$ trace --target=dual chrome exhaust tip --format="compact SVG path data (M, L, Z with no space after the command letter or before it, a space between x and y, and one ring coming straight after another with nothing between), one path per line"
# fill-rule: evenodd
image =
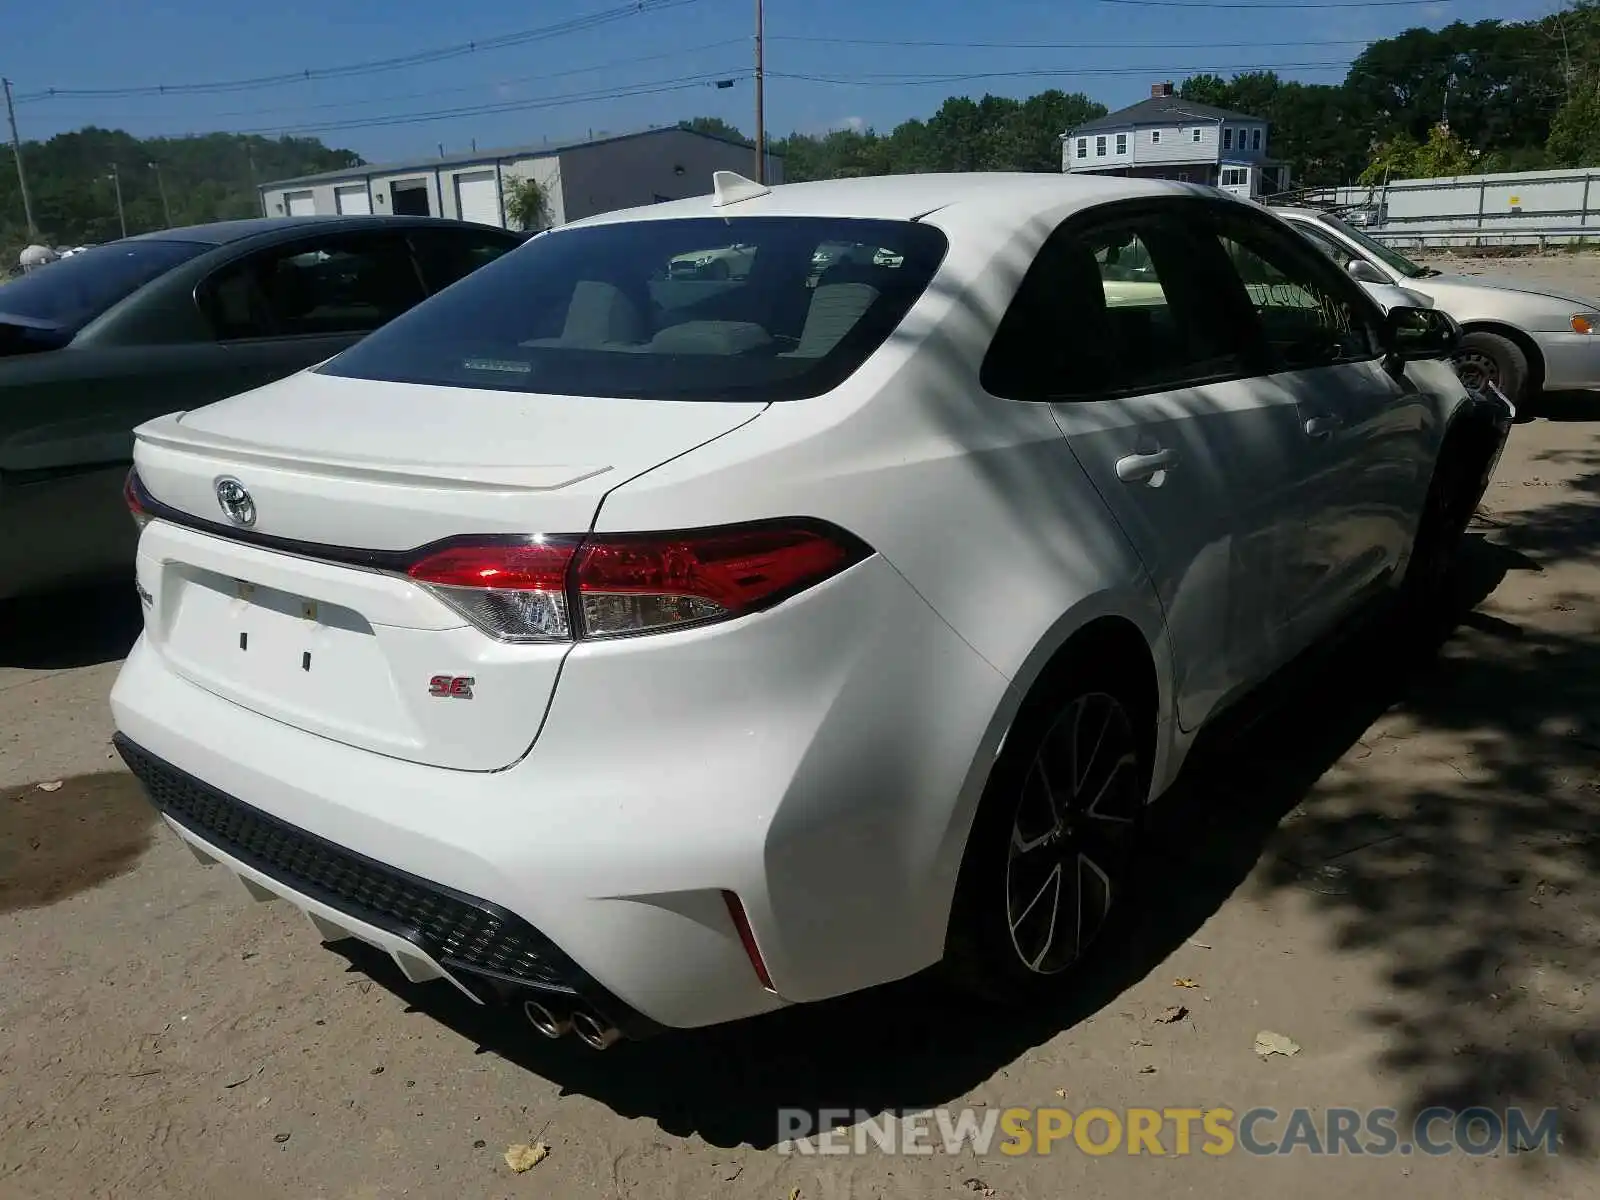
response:
M540 1000L529 998L522 1002L523 1015L530 1025L541 1035L554 1040L573 1032L585 1045L596 1050L607 1050L622 1038L621 1031L598 1015L584 1008L577 1008L569 1011L550 1007Z

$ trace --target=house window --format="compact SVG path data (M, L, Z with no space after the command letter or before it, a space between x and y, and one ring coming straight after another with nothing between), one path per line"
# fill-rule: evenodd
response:
M1160 130L1153 130L1151 133L1151 140L1152 144L1159 144L1160 140Z
M1107 152L1107 138L1103 136L1096 137L1096 157L1104 157Z
M1233 186L1242 186L1248 182L1248 169L1243 167L1226 167L1221 170L1219 184L1224 187Z
M1077 158L1082 159L1087 157L1087 138L1079 138L1077 141L1076 154Z
M1127 151L1127 134L1118 134L1116 137L1116 153L1123 156Z
M1261 150L1262 144L1262 131L1259 127L1253 130L1252 141L1252 149L1256 151Z
M1192 140L1195 144L1201 142L1202 138L1202 130L1197 126L1192 132Z
M1222 132L1222 148L1225 150L1233 150L1233 128L1231 125L1224 128Z

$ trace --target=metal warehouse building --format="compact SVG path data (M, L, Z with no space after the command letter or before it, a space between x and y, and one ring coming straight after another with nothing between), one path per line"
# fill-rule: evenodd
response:
M263 213L268 217L323 214L378 214L433 215L505 227L503 194L513 180L532 178L544 188L552 224L558 225L598 213L710 193L713 171L728 170L754 175L754 150L736 142L681 127L668 127L589 140L477 152L469 155L360 167L262 184L260 191ZM782 183L782 159L768 154L767 182Z

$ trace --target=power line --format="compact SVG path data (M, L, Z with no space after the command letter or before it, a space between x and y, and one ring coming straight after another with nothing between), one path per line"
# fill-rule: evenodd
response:
M289 134L387 127L410 124L420 124L461 117L538 110L597 101L660 94L715 86L718 81L748 77L751 73L748 68L733 70L590 91L456 108L298 125L251 128L229 131L240 134Z
M489 89L586 74L670 58L747 43L749 38L732 38L710 43L563 70L457 86L373 97L360 97L347 100L235 110L210 111L205 114L208 119L230 117L256 117L279 113L312 112L331 109L347 109L358 106L399 102L435 96L479 92ZM51 115L58 119L91 119L75 113L63 113L52 108Z
M1044 68L1024 70L951 74L838 76L769 71L770 76L836 85L855 86L918 86L928 84L949 84L1004 78L1070 77L1088 75L1103 76L1161 74L1201 74L1205 73L1298 70L1348 69L1351 64L1346 61L1258 64L1223 64L1204 66L1174 66L1170 65L1098 68Z
M699 0L637 0L628 3L550 25L404 55L325 68L308 68L300 71L220 81L109 88L48 88L15 97L18 103L63 97L93 97L102 98L176 94L210 94L278 87L311 80L366 75L433 63L472 54L503 49L581 32L647 13L682 7Z
M1452 0L1328 0L1324 2L1301 3L1290 0L1281 3L1270 1L1262 3L1232 3L1213 0L1095 0L1095 3L1130 6L1201 9L1267 10L1413 7L1424 5L1452 3Z
M827 44L974 49L1087 50L1120 49L1130 50L1149 49L1234 49L1239 47L1238 40L1211 43L1187 41L1173 43L1123 42L1067 42L1061 43L1031 42L990 42L836 38L805 35L768 35L768 40ZM1252 42L1252 48L1281 48L1370 44L1374 38L1352 38L1316 41Z

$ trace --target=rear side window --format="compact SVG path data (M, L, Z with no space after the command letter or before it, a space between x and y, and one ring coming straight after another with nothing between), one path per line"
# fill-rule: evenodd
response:
M395 233L334 236L276 247L253 253L215 273L201 289L201 304L219 340L364 333L379 327L424 299L423 287L404 237Z
M1245 374L1248 351L1245 332L1218 301L1217 280L1218 256L1206 257L1178 214L1158 213L1123 219L1091 228L1064 227L1052 236L1033 263L999 328L983 363L981 381L989 393L1012 399L1086 399L1166 390Z
M783 217L626 221L543 234L489 265L318 369L324 374L399 382L602 397L745 401L786 400L821 394L842 382L883 343L927 287L948 249L944 234L931 226L905 221Z
M479 231L448 228L413 232L410 239L422 277L431 293L441 290L520 245L520 239L510 234L497 236Z
M75 332L131 294L168 271L215 248L212 244L185 241L129 240L94 247L41 267L0 288L0 313L49 324L65 332Z

